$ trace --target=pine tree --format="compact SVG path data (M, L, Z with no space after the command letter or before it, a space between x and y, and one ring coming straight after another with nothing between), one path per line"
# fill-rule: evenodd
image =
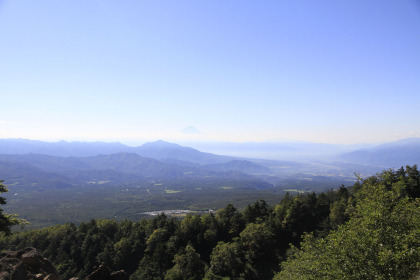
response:
M0 233L2 232L8 235L10 232L11 227L15 225L27 223L23 220L18 218L16 214L8 214L2 211L4 210L0 208ZM0 193L8 192L8 190L7 186L3 184L4 180L0 180ZM0 205L5 205L6 203L6 198L2 197L0 197Z

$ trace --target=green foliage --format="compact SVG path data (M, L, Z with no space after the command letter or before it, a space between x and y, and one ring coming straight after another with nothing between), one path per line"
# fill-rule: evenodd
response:
M255 203L247 206L246 207L243 212L243 218L245 222L246 223L250 223L261 222L267 219L270 215L270 208L264 200L260 200Z
M15 225L23 225L27 223L25 220L21 219L20 220L16 214L8 214L4 212L2 208L0 208L0 234L2 233L7 235L10 234L10 228ZM0 193L8 192L8 190L7 186L3 184L4 180L0 180ZM0 205L5 205L6 203L6 198L2 197L0 197Z
M226 207L218 211L216 218L218 222L220 234L221 236L221 240L225 241L229 241L233 239L233 237L238 236L240 232L244 229L244 223L243 219L242 214L238 212L236 208L232 204L228 204Z
M133 221L93 220L77 225L70 223L0 237L0 248L15 250L30 246L35 247L55 264L64 279L74 277L84 278L102 262L106 262L112 270L124 269L130 276L130 280L139 279L272 279L274 275L278 279L406 279L419 267L420 253L420 225L419 170L415 166L395 171L390 170L358 182L351 188L341 188L318 194L308 193L293 196L288 194L273 208L261 199L240 211L230 204L214 213L202 215L188 215L180 221L162 214L148 220Z
M240 234L239 242L240 242L246 263L245 274L247 279L271 279L272 275L272 269L278 261L274 244L274 236L271 229L264 223L258 224L250 223Z
M201 260L200 256L191 245L187 245L185 249L180 253L175 255L174 260L174 266L166 272L165 279L170 280L180 280L184 279L189 280L202 279L204 275L205 263Z
M274 279L408 279L420 267L420 201L417 197L417 192L420 188L417 178L419 174L415 167L407 168L412 174L407 177L401 175L402 172L387 171L363 181L362 186L355 195L356 204L348 222L340 226L325 238L316 238L312 235L307 235L300 250L295 251L295 255L281 265L283 270ZM332 208L337 207L333 204Z
M300 233L294 233L288 223L283 223L286 212L288 220L298 220L302 213L292 210L298 208L297 205L306 211L313 212L326 202L322 209L329 209L329 200L334 201L335 192L330 192L327 196L332 198L318 198L313 194L301 195L296 198L288 196L274 209L261 200L247 207L241 212L230 204L216 212L200 216L196 215L188 215L182 220L176 220L161 214L152 219L135 222L127 221L117 222L113 220L93 220L81 223L77 226L72 223L14 234L9 237L0 239L0 247L12 250L30 246L38 248L42 254L54 262L63 278L77 277L84 278L104 260L114 270L124 269L130 275L130 279L200 279L204 277L208 279L221 279L225 277L235 279L271 279L278 268L278 264L285 252L279 244L286 244L284 248L288 248L289 243L298 244ZM320 221L328 218L329 212L318 211ZM306 226L305 230L312 231L317 228Z
M210 268L205 278L212 279L222 279L225 277L236 279L244 279L245 260L244 256L241 252L241 247L239 242L233 242L227 243L223 242L219 242L213 250L211 257Z

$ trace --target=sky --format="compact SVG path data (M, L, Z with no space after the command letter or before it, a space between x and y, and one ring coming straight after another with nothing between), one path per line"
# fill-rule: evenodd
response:
M411 137L420 137L420 0L318 0L285 0L265 1L233 0L228 1L140 0L76 0L68 1L46 0L0 1L0 138L22 138L51 141L118 141L134 145L161 139L169 141L268 142L289 140L342 144L385 142Z

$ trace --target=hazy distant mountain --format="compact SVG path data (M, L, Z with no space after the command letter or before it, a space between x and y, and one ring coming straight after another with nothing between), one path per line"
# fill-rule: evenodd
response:
M362 164L366 164L390 168L398 168L407 165L420 164L420 138L412 138L408 139L404 139L399 141L384 144L368 149L364 149L342 154L337 159L348 162L352 162Z
M29 185L34 186L40 183L48 187L55 186L53 187L60 186L61 188L70 186L70 181L68 177L52 172L46 171L26 163L22 163L6 161L0 160L0 178L8 182L8 186L14 183L18 183L21 185Z
M161 140L153 142L149 142L139 147L130 147L117 142L113 143L99 142L68 142L64 141L54 142L46 142L34 140L18 139L0 139L0 154L41 154L62 157L87 157L101 155L108 155L118 153L136 153L142 156L159 160L171 159L201 164L212 164L226 162L233 159L233 157L221 156L209 153L204 153L192 148L185 147L172 143L166 142Z
M22 184L44 182L46 186L50 185L49 181L60 182L64 184L82 184L91 181L104 181L121 182L134 180L155 179L198 178L249 178L250 176L236 170L231 169L219 170L214 170L194 164L170 164L154 159L145 157L132 153L119 153L108 155L101 155L90 157L58 157L54 156L33 154L17 155L0 155L0 178L10 181L18 182Z
M183 161L175 159L163 159L159 161L161 161L165 163L178 166L189 167L196 168L200 166L199 164L194 163L186 161Z
M227 162L233 159L232 157L215 155L215 154L201 152L195 149L187 147L180 146L180 145L159 140L160 141L150 142L146 143L136 149L137 153L145 157L153 158L158 160L171 159L200 164L213 164Z
M58 174L68 174L71 172L79 171L108 170L128 174L133 174L137 176L137 178L146 177L161 177L180 176L184 174L185 170L179 167L163 163L157 160L143 157L133 153L117 153L117 154L93 156L94 157L57 157L53 156L32 154L20 155L0 155L0 159L4 162L9 162L25 164L38 168L44 171L57 173Z
M121 183L137 181L168 179L175 182L179 179L197 180L230 179L244 181L256 180L260 183L264 181L274 185L288 178L296 178L308 184L320 176L334 177L340 180L352 180L355 171L366 177L389 167L398 167L408 164L412 165L420 162L420 139L409 139L380 145L370 148L360 149L341 154L332 160L312 160L303 160L297 156L300 160L259 160L217 155L163 141L150 142L138 147L129 147L119 143L108 143L60 142L52 143L18 139L0 140L0 162L0 179L6 179L9 183L27 186L66 187L76 184L80 185L100 183ZM260 146L256 143L249 146L254 148L265 147L267 153L286 152L299 154L312 149L318 149L316 153L312 151L312 157L321 151L331 149L329 157L340 151L350 149L349 146L339 147L332 145L306 143L288 147L273 144ZM239 150L248 146L244 144ZM59 154L72 156L55 156Z
M69 142L65 141L53 142L45 142L36 140L18 139L0 139L0 154L25 154L29 153L50 155L63 157L76 156L76 157L91 156L102 154L109 154L121 152L133 152L134 148L122 144L117 142L113 143L99 142Z
M210 170L222 172L231 171L239 171L248 174L269 174L273 172L268 168L254 163L246 160L234 160L224 163L208 165L204 167Z
M54 142L45 142L33 140L17 139L0 139L0 154L41 154L62 157L88 157L121 153L137 154L143 157L151 158L173 166L191 167L195 164L205 165L216 164L226 164L231 161L246 158L263 158L284 161L330 160L355 163L388 168L409 164L420 163L420 138L412 138L378 145L336 145L300 142L288 143L196 143L194 147L202 147L199 149L214 152L221 154L228 154L232 156L224 156L206 152L202 152L196 149L160 140L146 143L138 147L132 147L117 143L95 142L68 142L64 141ZM69 170L72 165L82 165L88 163L68 158L60 161L60 168L65 167ZM50 164L52 169L57 161L42 160L42 157L37 156L33 160L33 164L41 160L43 166ZM246 167L242 165L242 171L246 172Z
M247 143L209 142L209 143L202 142L198 143L186 143L187 146L191 146L199 150L217 154L245 158L252 158L278 160L297 160L320 159L329 159L341 153L355 150L360 148L360 145L338 145L306 142L278 142L251 142ZM370 145L361 145L363 148Z

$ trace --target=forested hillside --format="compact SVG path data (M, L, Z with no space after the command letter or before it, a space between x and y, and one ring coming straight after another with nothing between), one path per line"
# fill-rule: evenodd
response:
M276 206L269 206L263 201L258 201L239 212L232 204L216 212L203 215L189 215L181 221L161 215L149 220L131 221L95 220L77 225L72 223L4 236L0 240L0 248L12 250L33 246L53 262L64 279L75 276L84 277L102 262L106 262L113 270L123 269L131 275L129 279L224 279L272 279L274 275L276 279L407 279L419 268L420 250L420 174L416 166L395 171L390 170L366 179L361 179L351 188L341 188L318 194L313 193L294 196L286 195ZM306 237L301 245L302 235Z
M367 179L360 183L355 185L356 192L352 199L354 203L346 203L339 202L330 209L343 208L350 219L324 238L317 238L312 234L307 234L300 246L300 250L295 247L292 248L293 254L286 262L282 263L282 271L276 275L275 280L284 279L412 279L413 274L419 275L420 269L420 176L416 166L411 167L407 166L405 170L401 169L395 172L389 171ZM331 210L331 218L335 216Z

